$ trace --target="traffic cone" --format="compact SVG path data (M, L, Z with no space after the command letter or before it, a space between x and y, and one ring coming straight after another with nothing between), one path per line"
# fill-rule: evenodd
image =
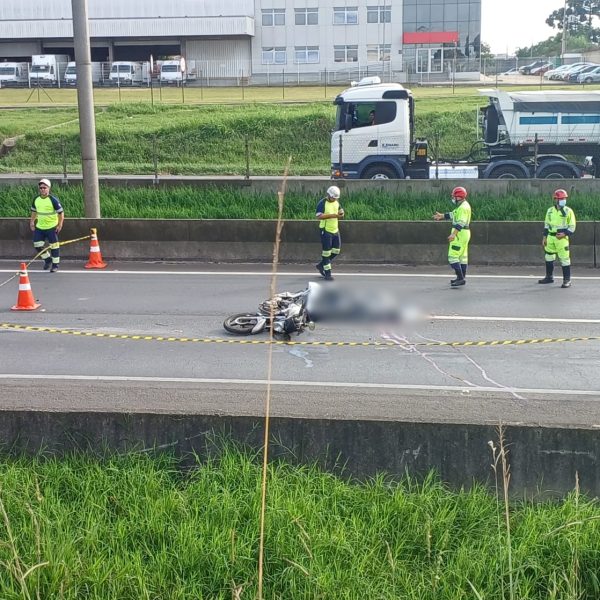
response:
M100 269L104 268L108 265L103 262L98 240L96 229L92 227L91 232L91 237L89 259L85 266L86 269Z
M11 310L20 310L25 311L37 309L41 304L36 303L33 294L28 276L26 263L21 263L18 298L17 300L17 304L11 307Z

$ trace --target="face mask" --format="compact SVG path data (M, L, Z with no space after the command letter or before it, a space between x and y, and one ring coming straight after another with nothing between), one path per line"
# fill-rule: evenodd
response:
M457 199L453 198L451 198L451 201L453 205L456 205L458 203Z
M566 200L562 199L563 200L558 200L557 205L561 208L566 206Z

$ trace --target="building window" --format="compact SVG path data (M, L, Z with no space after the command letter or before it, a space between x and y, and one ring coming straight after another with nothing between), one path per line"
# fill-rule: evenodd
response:
M333 21L334 25L351 25L358 24L358 7L342 7L338 8L334 8L334 19Z
M286 51L285 47L262 47L262 64L286 64L287 62Z
M389 61L391 52L391 44L376 44L372 45L367 45L367 62L374 62Z
M318 8L296 8L295 11L295 25L318 25Z
M318 46L296 46L295 49L295 62L298 64L319 63L319 50Z
M262 26L281 26L285 25L285 9L263 9L262 12Z
M391 23L391 6L367 6L367 23Z
M334 46L334 62L358 62L358 45L348 45L344 46Z

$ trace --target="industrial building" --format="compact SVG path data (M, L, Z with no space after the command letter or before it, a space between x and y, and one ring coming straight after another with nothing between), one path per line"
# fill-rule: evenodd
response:
M384 79L401 81L472 78L479 73L481 0L169 0L87 0L93 61L110 64L114 61L145 61L179 55L185 57L190 80L199 80L207 85L220 83L259 84L284 82L301 83L348 80L367 74L381 74ZM46 54L73 55L71 0L21 0L0 3L0 61L30 61L32 55Z

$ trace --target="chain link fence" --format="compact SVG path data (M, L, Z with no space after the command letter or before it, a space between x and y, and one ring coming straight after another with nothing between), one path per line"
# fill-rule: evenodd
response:
M449 58L433 59L426 65L418 64L415 58L406 55L402 60L351 64L343 63L332 69L313 69L308 64L254 65L248 60L213 61L207 60L170 61L138 61L92 62L92 80L95 87L146 87L181 86L210 88L217 87L266 87L297 86L340 87L370 76L379 76L384 83L393 81L411 84L450 83L462 84L495 81L498 85L515 83L514 76L521 84L555 83L544 76L547 70L562 63L558 57L499 58ZM43 64L0 62L0 87L43 88L67 88L77 86L76 63L53 59Z

